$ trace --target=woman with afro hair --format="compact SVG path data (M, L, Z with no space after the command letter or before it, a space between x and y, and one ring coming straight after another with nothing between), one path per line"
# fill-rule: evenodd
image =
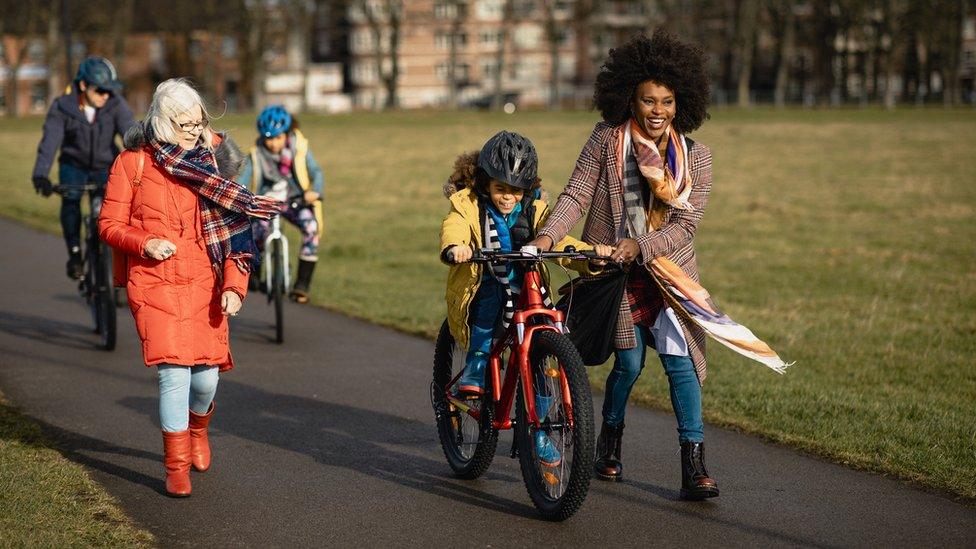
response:
M560 240L586 215L582 238L587 242L614 245L613 258L624 263L632 263L615 330L615 365L607 378L602 427L597 447L596 477L614 482L622 477L621 450L625 408L632 388L642 370L648 346L658 354L668 379L681 450L682 498L701 499L719 495L717 483L709 477L704 465L701 385L706 375L703 331L667 305L648 270L653 259L665 255L695 280L699 280L693 239L707 202L712 180L710 149L686 137L708 118L709 83L703 51L660 29L651 37L639 35L611 51L595 83L594 101L604 120L597 124L578 158L574 171L544 227L532 243L545 251Z

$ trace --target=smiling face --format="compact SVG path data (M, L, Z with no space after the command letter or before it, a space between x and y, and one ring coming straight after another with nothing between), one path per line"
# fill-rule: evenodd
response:
M523 198L524 190L493 179L489 185L489 194L492 201L495 206L503 215L507 215L513 211L515 207Z
M195 148L201 135L205 128L207 123L203 116L201 105L197 104L185 112L179 115L173 121L177 135L179 140L178 145L185 149L191 149ZM180 126L190 125L194 126L189 130L185 130Z
M676 101L672 90L652 80L648 80L637 86L632 104L634 116L641 128L655 141L659 140L667 130L676 113Z

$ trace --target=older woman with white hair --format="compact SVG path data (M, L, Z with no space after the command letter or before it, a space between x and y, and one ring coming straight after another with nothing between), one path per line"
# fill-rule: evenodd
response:
M167 494L181 498L191 494L190 467L202 472L209 468L211 459L207 430L213 412L218 373L234 367L229 347L227 315L236 316L242 305L255 252L249 217L268 218L280 210L280 204L265 197L255 196L234 181L242 156L234 144L210 128L210 117L198 92L185 79L170 79L157 86L146 119L129 130L125 137L126 149L113 164L99 220L100 236L126 263L116 262L116 285L125 284L147 366L156 366L160 393L159 412L164 445Z

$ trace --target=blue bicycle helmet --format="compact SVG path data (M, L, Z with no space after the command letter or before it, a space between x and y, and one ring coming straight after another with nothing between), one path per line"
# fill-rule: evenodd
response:
M257 119L257 129L260 135L265 138L272 138L282 134L289 130L292 122L292 117L282 105L271 105L264 108L259 115Z
M113 64L105 58L96 56L89 56L80 64L75 79L75 83L83 81L89 86L94 86L114 93L119 91L122 86L118 79L116 70Z

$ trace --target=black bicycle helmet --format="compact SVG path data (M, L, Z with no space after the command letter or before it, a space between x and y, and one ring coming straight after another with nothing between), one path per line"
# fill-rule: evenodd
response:
M79 66L75 79L75 84L83 80L88 85L104 89L114 93L120 91L122 86L118 79L115 67L111 62L104 58L95 56L89 56Z
M537 181L538 157L535 147L529 139L517 133L505 131L501 131L489 139L480 150L478 157L478 167L492 178L518 188L530 190Z

